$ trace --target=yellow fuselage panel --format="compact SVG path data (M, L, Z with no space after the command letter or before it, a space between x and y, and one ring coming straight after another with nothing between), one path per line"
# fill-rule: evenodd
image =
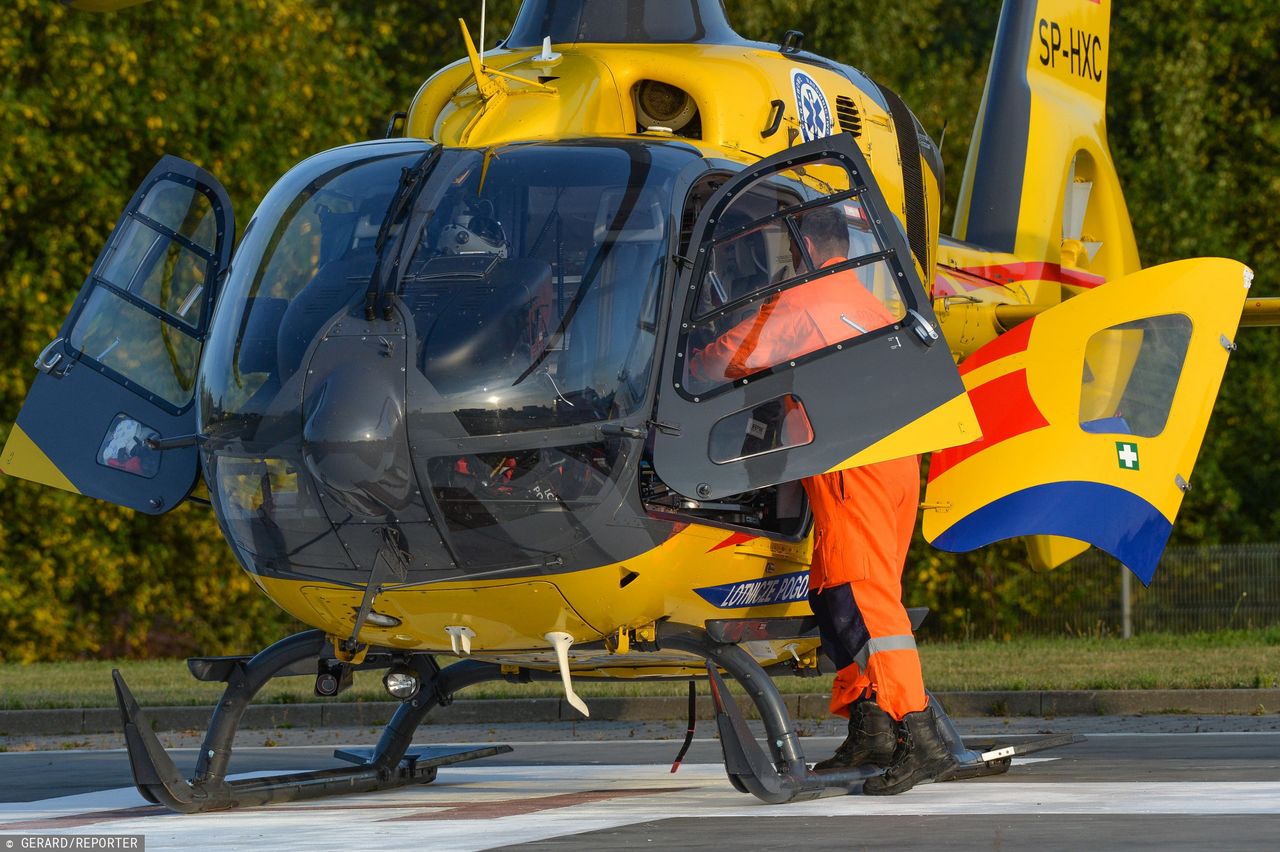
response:
M16 422L12 427L3 449L0 453L0 473L50 486L75 493L80 493L76 487Z
M652 550L625 562L534 579L477 581L467 579L386 591L376 597L373 610L402 621L396 628L379 628L367 623L359 636L365 642L392 647L448 652L452 646L446 626L469 627L476 635L471 641L476 656L517 652L546 653L546 632L567 631L580 644L653 622L656 614L664 614L671 622L698 625L715 618L809 615L804 597L784 603L750 605L751 595L741 595L743 606L717 607L698 594L695 589L742 583L761 582L807 572L811 549L809 539L793 542L758 536L742 541L744 534L692 523ZM364 589L264 577L257 578L267 594L294 617L335 636L349 636Z
M560 48L561 56L552 64L538 62L538 50L488 51L484 66L518 76L528 84L497 77L498 92L485 95L463 59L434 74L417 93L408 115L406 133L452 146L485 147L527 140L559 140L578 137L642 136L651 139L674 139L698 147L704 154L748 164L791 147L802 139L791 73L800 70L819 84L831 108L835 132L842 129L835 115L837 98L846 98L862 119L858 144L874 170L889 207L901 217L905 215L896 136L889 115L840 73L754 47L703 45L692 51L685 45L627 45L583 44ZM646 131L638 122L635 101L636 87L646 79L668 84L686 91L697 105L701 131L698 139ZM929 237L936 242L940 201L936 181L926 180ZM784 103L783 119L776 132L767 135L776 101Z

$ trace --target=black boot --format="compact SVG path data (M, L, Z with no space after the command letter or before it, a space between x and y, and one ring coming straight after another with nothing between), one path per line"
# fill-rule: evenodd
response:
M878 706L873 699L862 698L850 705L849 730L848 737L837 749L833 757L815 764L814 771L850 768L870 763L880 767L889 766L895 752L896 740L896 725L891 716Z
M954 767L957 763L946 742L939 732L936 718L931 706L922 711L907 714L898 725L898 745L891 763L883 775L869 779L864 784L863 793L867 795L894 795L910 789L917 784L936 780Z

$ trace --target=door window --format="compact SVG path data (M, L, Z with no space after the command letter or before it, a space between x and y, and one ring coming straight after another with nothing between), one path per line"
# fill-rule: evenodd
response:
M682 390L688 395L701 397L775 368L794 366L825 351L838 351L859 337L895 324L906 315L905 285L887 261L885 243L842 162L823 161L769 175L750 184L729 203L710 229L711 238L702 250L706 257L697 280L694 306L680 356L683 360Z
M195 186L170 180L160 180L150 189L138 209L139 215L193 243L211 255L216 249L216 232L213 206L209 198Z
M214 252L220 237L217 222L220 215L210 195L190 179L167 175L153 182L116 231L105 254L91 277L92 288L76 317L67 344L127 386L176 412L191 402L210 297L209 290L216 262Z
M787 394L762 404L730 414L716 423L709 432L709 457L715 463L722 464L810 443L815 435L803 404L795 395Z
M161 437L158 432L121 412L115 417L107 431L99 450L98 464L148 479L154 478L160 470L160 453L147 445L147 440L155 440Z
M141 299L171 316L193 331L202 325L204 302L203 295L210 261L138 220L129 220L122 231L119 244L99 274L102 279L117 289Z
M74 327L68 342L69 346L111 371L128 383L157 397L175 409L181 408L192 398L201 347L198 340L156 314L104 287L96 287L90 296Z
M1183 314L1168 314L1115 325L1091 335L1086 348L1079 413L1080 427L1087 432L1105 434L1126 434L1154 438L1165 429L1192 334L1192 321Z

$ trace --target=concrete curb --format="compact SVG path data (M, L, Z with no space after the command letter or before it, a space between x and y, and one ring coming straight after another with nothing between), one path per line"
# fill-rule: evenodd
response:
M1203 689L1189 690L1034 691L946 692L936 694L950 715L958 717L1121 715L1162 714L1272 714L1280 712L1280 689ZM399 705L395 702L333 703L265 704L247 708L242 729L384 726ZM487 724L584 721L561 697L521 699L460 700L431 712L426 724ZM113 708L0 711L0 736L96 734L121 731L119 712ZM593 721L652 721L685 720L688 706L685 697L665 696L661 697L615 697L587 699ZM202 730L207 726L213 707L146 707L147 716L158 731ZM821 719L829 717L826 694L793 694L784 696L789 711L795 719ZM712 719L711 699L703 693L698 700L698 718ZM753 709L745 700L738 702L750 716Z

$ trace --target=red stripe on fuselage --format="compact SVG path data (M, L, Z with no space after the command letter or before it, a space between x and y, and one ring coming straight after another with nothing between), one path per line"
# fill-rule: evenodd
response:
M963 271L1004 284L1022 281L1042 280L1056 282L1084 288L1094 288L1104 283L1106 279L1101 276L1083 271L1063 268L1060 264L1040 262L1017 262L1017 263L964 267Z
M982 366L1026 350L1035 319L1032 317L980 348L961 363L958 368L959 374L963 376Z
M709 553L724 548L738 545L747 542L759 536L743 533L732 533L725 539L707 551Z
M981 277L959 268L946 266L939 264L936 271L933 292L933 298L941 298L996 287L1005 287L1001 282ZM957 289L957 284L962 289Z
M931 481L972 456L1011 438L1050 425L1031 397L1027 383L1026 370L1022 369L1002 375L967 392L978 419L983 437L972 443L933 453L928 477Z

